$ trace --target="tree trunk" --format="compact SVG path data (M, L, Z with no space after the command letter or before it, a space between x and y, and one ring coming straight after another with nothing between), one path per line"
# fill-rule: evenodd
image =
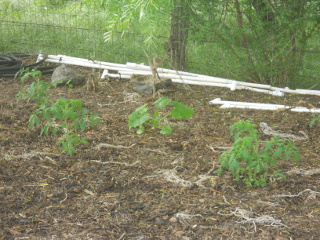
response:
M171 62L173 68L177 70L187 70L188 66L187 61L187 48L189 28L190 8L188 0L175 0L173 9L171 15L171 28L170 35L169 39L167 43L167 49Z

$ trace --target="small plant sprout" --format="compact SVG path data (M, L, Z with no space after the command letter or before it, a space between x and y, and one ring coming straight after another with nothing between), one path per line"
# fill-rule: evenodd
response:
M30 101L35 101L37 104L37 108L32 113L29 119L29 126L31 130L37 126L41 126L41 135L49 136L51 134L55 136L59 132L63 133L56 143L61 147L63 153L64 151L70 155L76 152L76 148L78 145L87 143L86 138L77 133L82 132L87 128L88 122L92 128L97 124L102 124L97 114L88 115L88 110L83 107L83 102L76 99L72 99L68 100L61 98L54 102L50 102L50 95L48 92L51 87L56 87L56 84L60 83L59 81L55 84L47 84L44 80L40 80L42 73L34 69L30 71L27 69L20 72L15 76L22 76L20 80L24 83L26 79L30 77L34 80L28 88L24 88L16 95L17 101L23 100Z
M17 101L24 100L28 102L32 102L35 101L39 106L44 104L48 104L49 100L48 91L52 86L51 84L48 84L44 81L39 79L42 77L42 72L35 69L32 69L30 72L28 69L21 69L16 75L16 77L19 76L22 83L24 84L25 82L28 78L32 78L33 80L31 84L28 88L24 88L21 90L19 92L16 96Z
M309 124L310 127L313 127L317 122L317 125L320 129L320 114L314 114L312 119L311 120Z
M161 124L170 116L177 119L188 119L194 114L194 110L177 101L173 101L170 99L163 97L161 97L152 104L157 108L151 115L148 111L148 104L142 105L135 109L135 110L132 114L128 116L128 123L129 129L133 128L138 127L137 134L141 134L145 132L145 131L149 129L156 128L160 129L160 133L165 135L167 134L171 134L173 130L170 126ZM168 109L167 105L172 104L173 108Z
M230 135L234 137L234 141L232 149L222 154L219 159L222 167L216 171L221 175L225 170L229 170L236 180L245 182L249 186L265 186L269 178L279 176L284 179L286 175L282 174L282 170L278 168L278 163L277 161L282 159L287 161L293 158L296 163L300 160L299 149L293 145L292 141L287 139L281 139L275 135L272 140L266 141L260 140L259 133L255 128L257 126L249 121L238 121L230 129Z
M62 136L58 139L58 145L62 148L62 152L65 152L71 155L75 152L75 147L81 144L87 144L85 137L78 136L77 132L83 132L87 127L88 122L92 128L97 124L102 124L97 114L87 115L88 110L83 107L82 101L74 99L67 100L63 98L60 98L49 107L43 106L34 111L30 117L29 122L29 126L32 130L36 125L41 125L41 121L43 120L45 124L42 124L41 135L44 134L47 136L51 134L56 136L58 131L63 132Z
M16 73L15 78L20 77L21 82L24 84L27 79L31 77L34 81L38 82L40 79L38 78L42 77L42 72L38 70L35 68L30 71L28 67L27 69L22 68L21 70Z

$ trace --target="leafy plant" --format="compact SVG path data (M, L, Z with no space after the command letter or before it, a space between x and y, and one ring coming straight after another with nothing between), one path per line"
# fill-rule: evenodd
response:
M316 122L318 123L318 127L320 128L320 114L314 114L312 119L311 120L309 124L310 127L313 127Z
M86 128L88 122L93 127L101 122L97 114L87 115L88 110L83 107L83 102L79 100L73 99L67 100L63 98L58 99L56 102L50 102L50 95L47 91L52 87L56 87L56 85L60 83L59 81L54 84L48 84L44 81L39 79L42 75L42 73L35 69L30 70L28 69L23 69L15 76L20 76L22 83L24 83L30 77L34 80L28 88L24 88L16 95L17 101L23 100L30 101L36 101L37 105L37 109L33 111L29 119L29 126L31 130L36 126L42 125L41 133L39 134L48 136L51 134L55 136L59 131L63 134L58 140L57 144L61 147L62 151L71 155L76 152L76 147L81 144L86 144L87 142L85 137L81 137L76 133L83 132Z
M58 131L63 132L62 136L58 139L58 145L62 148L62 152L66 152L71 155L75 152L75 147L81 144L86 144L87 142L85 137L78 136L76 132L83 132L86 128L88 122L92 128L97 124L102 124L97 114L87 115L88 110L83 107L82 101L75 99L67 100L63 98L60 98L49 107L43 105L32 113L29 120L29 126L31 130L36 126L41 125L42 120L44 120L44 124L41 130L41 135L44 134L47 136L51 134L56 135Z
M222 154L219 159L222 167L216 171L221 175L224 170L229 170L237 181L243 181L249 186L265 186L269 178L279 176L285 179L285 176L280 168L279 170L277 161L283 159L287 161L293 157L294 161L297 163L300 159L299 151L297 147L293 145L292 141L274 136L273 140L265 141L260 139L258 131L254 128L257 126L249 121L238 121L230 129L230 135L234 137L234 142L231 150Z
M47 93L48 91L52 86L51 84L47 84L44 80L40 80L40 77L42 77L42 73L36 69L32 69L30 72L29 69L21 69L16 75L16 77L19 76L23 85L28 78L32 78L33 80L31 84L28 88L24 88L16 95L17 101L24 100L28 102L32 101L36 101L38 105L47 104L49 103L49 97Z
M148 104L141 105L128 117L128 121L129 129L136 127L138 127L137 133L140 134L144 133L148 129L152 128L156 128L160 129L160 134L171 134L173 130L170 126L160 124L170 116L177 119L188 119L194 114L194 110L177 101L173 101L170 99L162 97L156 101L152 104L157 108L151 115L148 111ZM171 103L174 108L170 111L165 113L159 112Z

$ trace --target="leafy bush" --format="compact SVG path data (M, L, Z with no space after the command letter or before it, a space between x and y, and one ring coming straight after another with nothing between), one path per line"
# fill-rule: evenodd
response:
M142 134L148 129L152 128L156 128L161 129L160 132L162 134L171 134L173 130L170 126L166 125L164 126L160 123L166 119L170 116L174 118L181 119L188 119L194 114L194 110L177 101L173 101L170 99L162 97L153 103L157 109L153 114L148 113L148 104L145 104L139 107L128 117L129 121L128 120L129 129L136 127L138 127L137 134ZM164 113L162 117L160 111L170 104L171 102L174 108L170 112Z
M294 161L297 163L300 159L299 151L297 147L293 145L292 141L274 136L273 140L265 141L261 140L257 130L254 128L257 126L249 121L238 121L230 129L230 135L234 137L234 142L231 150L222 154L219 159L222 167L216 171L221 175L224 170L229 170L237 181L243 181L249 186L265 186L269 178L278 176L285 178L285 174L282 174L282 170L278 169L278 165L277 161L283 159L287 161L293 157Z
M29 126L32 130L36 126L41 124L41 118L45 121L41 130L41 134L45 134L47 136L51 133L55 136L59 130L64 134L59 138L58 143L62 148L62 152L66 152L71 155L75 152L75 147L81 144L86 144L86 138L77 135L76 132L83 132L87 126L88 121L93 128L96 124L102 124L97 114L87 115L87 109L83 107L82 101L74 99L67 100L63 98L60 98L49 107L43 106L34 111L30 117L29 122Z
M58 131L62 133L62 135L58 140L57 144L61 147L62 151L71 155L77 151L75 149L78 145L87 143L86 138L78 135L77 133L85 131L88 121L93 128L97 124L102 124L97 114L87 115L88 110L83 107L83 102L79 100L73 99L67 100L63 98L59 98L56 102L50 102L50 95L47 91L52 87L56 87L56 85L48 84L43 80L39 80L43 73L35 69L30 71L28 70L23 70L18 73L21 77L21 81L24 83L27 78L31 77L34 80L28 88L24 88L16 95L17 101L23 100L30 101L35 101L37 104L37 109L33 111L29 119L29 126L31 130L36 126L42 125L41 131L41 135L45 134L46 136L53 135L57 135Z

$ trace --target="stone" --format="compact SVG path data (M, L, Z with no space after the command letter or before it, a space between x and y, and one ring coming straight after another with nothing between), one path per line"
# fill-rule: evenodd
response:
M79 72L73 69L65 64L62 64L62 65L56 68L53 73L51 77L51 83L54 84L58 83L58 85L72 84L73 86L77 86L82 85L85 83L85 76Z
M146 94L152 94L153 92L153 87L154 81L152 77L153 76L145 75L133 75L130 80L133 86L133 90L139 93ZM172 83L171 79L157 79L155 85L155 90L157 91L161 89L165 89L171 86L173 84Z

